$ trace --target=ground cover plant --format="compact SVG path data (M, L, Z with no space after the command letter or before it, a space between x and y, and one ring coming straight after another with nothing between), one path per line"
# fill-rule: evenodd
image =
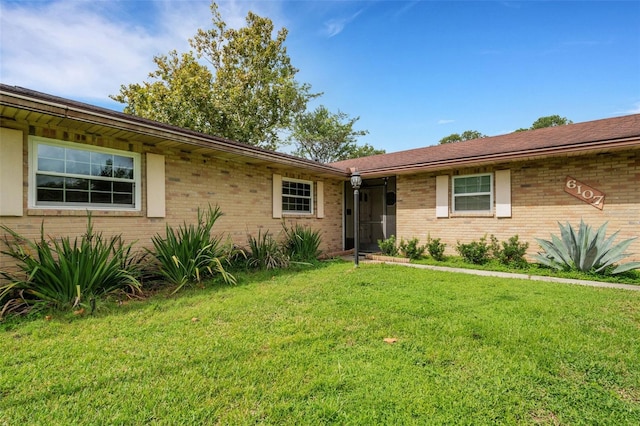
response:
M335 262L313 269L237 274L238 285L187 289L178 296L165 296L99 309L95 315L82 317L58 314L48 321L42 318L1 323L0 414L3 424L236 424L578 424L633 425L640 424L640 364L638 360L640 331L640 292L604 289L428 271L398 266L339 263Z

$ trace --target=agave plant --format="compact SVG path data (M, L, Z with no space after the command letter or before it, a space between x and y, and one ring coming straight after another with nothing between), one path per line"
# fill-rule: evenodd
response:
M577 233L568 222L565 226L559 223L561 238L551 234L551 240L536 239L544 251L534 256L541 264L560 270L576 269L585 272L618 274L634 269L640 268L640 262L630 262L614 266L622 259L631 255L625 252L630 245L637 237L625 240L614 245L614 241L619 231L607 238L605 237L607 222L594 232L591 226L587 225L581 220Z

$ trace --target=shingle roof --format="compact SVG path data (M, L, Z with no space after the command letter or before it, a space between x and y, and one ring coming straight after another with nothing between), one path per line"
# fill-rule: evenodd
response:
M387 173L407 173L419 170L432 170L494 163L555 156L591 151L604 151L623 148L630 146L640 148L640 114L626 116L514 133L498 136L433 146L331 163L332 166L344 169L356 168L364 175L379 175Z
M119 112L26 89L0 83L0 104L24 108L46 114L129 129L145 133L164 134L184 143L207 147L238 155L306 169L331 176L347 176L346 172L355 167L365 176L378 176L407 173L423 170L439 170L529 159L590 152L599 152L632 147L636 149L640 148L640 114L521 132L474 140L427 147L325 164L321 164L289 155L265 150L222 138L211 136Z

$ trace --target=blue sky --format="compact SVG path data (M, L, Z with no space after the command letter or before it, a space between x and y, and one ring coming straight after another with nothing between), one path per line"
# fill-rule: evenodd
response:
M324 104L332 111L360 117L355 127L370 132L359 140L390 152L436 144L444 136L473 129L492 136L529 126L540 116L558 114L579 122L640 112L640 2L634 1L294 1L218 1L223 18L232 27L242 26L248 10L271 19L277 28L286 27L289 32L286 45L300 82L311 84L313 91L325 93L309 107ZM143 82L154 68L153 55L188 50L188 39L200 28L210 28L209 1L167 0L89 1L81 0L31 1L0 0L0 81L117 110L123 106L108 99L123 84Z

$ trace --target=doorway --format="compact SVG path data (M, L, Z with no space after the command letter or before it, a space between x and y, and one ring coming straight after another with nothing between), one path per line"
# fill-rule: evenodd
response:
M376 187L361 188L360 193L359 218L359 225L360 249L365 252L373 252L378 250L377 240L385 238L384 225L384 203L382 202L384 198L384 186L374 186Z
M364 180L359 191L359 249L363 252L379 252L378 240L383 240L395 234L396 224L395 225L396 210L395 177L368 179ZM354 192L349 182L345 182L345 210L344 219L345 239L344 244L346 249L354 248L354 235L353 198Z

